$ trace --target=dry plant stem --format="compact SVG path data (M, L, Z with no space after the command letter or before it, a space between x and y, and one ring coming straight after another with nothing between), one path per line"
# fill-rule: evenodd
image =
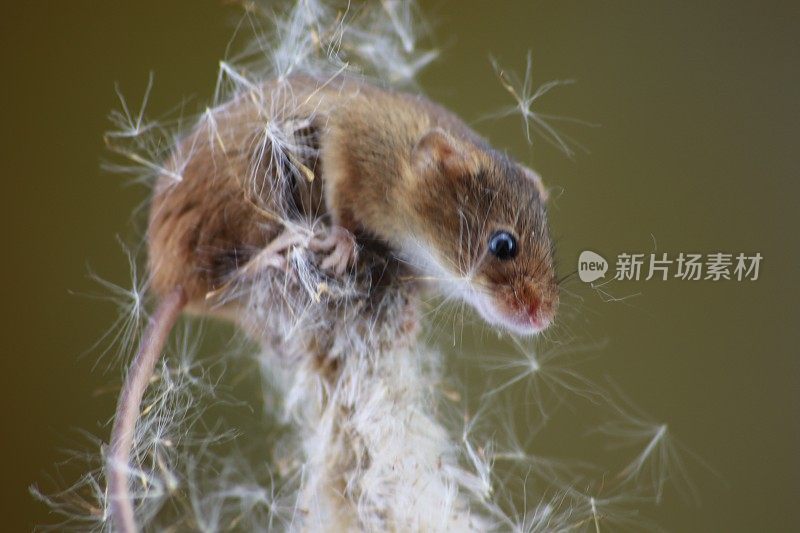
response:
M135 533L138 529L135 519L133 503L129 492L128 481L129 465L135 427L138 419L143 396L170 332L186 303L187 298L182 288L177 288L164 299L151 318L144 334L142 344L131 366L122 390L115 415L110 444L110 453L106 464L112 520L116 530L126 533Z

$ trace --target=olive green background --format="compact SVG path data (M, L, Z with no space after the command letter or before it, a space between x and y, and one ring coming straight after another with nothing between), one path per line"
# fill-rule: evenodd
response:
M622 302L603 302L597 293L575 281L563 312L577 338L608 340L584 371L595 380L609 374L636 403L661 421L719 473L719 478L689 463L703 502L699 508L670 495L654 518L672 531L788 531L800 529L800 370L798 362L798 168L800 14L796 2L532 1L463 2L443 0L424 4L444 55L420 77L423 90L471 121L510 103L488 64L489 52L519 72L527 49L533 50L536 82L572 77L578 81L543 98L540 109L600 124L596 127L565 125L564 130L588 149L571 159L541 141L528 148L518 118L476 122L478 131L540 171L548 184L564 191L552 202L552 225L558 241L562 275L574 270L578 252L589 248L613 258L618 252L663 252L759 252L765 257L758 282L655 281L609 285L615 296L640 295ZM88 267L113 282L128 283L127 264L114 235L136 240L136 210L148 192L100 169L107 112L115 107L114 81L137 101L152 69L156 76L151 108L159 115L186 101L187 113L201 109L212 93L217 66L239 11L224 2L205 0L9 2L0 15L2 224L5 234L2 267L2 427L3 531L23 531L50 519L45 508L28 496L28 484L46 481L66 447L85 447L77 428L103 435L116 398L99 392L119 374L93 369L96 353L80 357L112 322L114 306L73 293L103 293L87 277Z

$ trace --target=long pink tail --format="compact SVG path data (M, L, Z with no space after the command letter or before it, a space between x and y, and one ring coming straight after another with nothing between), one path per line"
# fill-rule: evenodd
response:
M174 290L161 302L150 320L141 342L140 347L129 369L118 403L111 435L110 450L106 463L106 477L111 509L111 517L113 529L126 533L136 533L138 529L135 518L133 502L129 493L128 477L130 458L135 428L139 415L142 399L170 332L186 304L187 298L183 289L179 287Z

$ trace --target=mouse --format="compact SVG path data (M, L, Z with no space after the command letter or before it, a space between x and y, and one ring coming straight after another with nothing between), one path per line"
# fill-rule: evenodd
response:
M408 267L412 281L449 299L468 303L490 326L524 336L540 334L554 322L560 295L547 216L548 193L538 173L494 148L454 113L420 95L382 87L355 76L341 75L328 79L294 75L265 82L208 111L175 147L153 189L147 230L149 289L158 303L125 379L113 424L106 470L114 525L122 532L137 531L126 471L141 401L172 326L183 312L226 319L241 324L247 309L228 289L231 281L273 268L277 273L288 268L287 255L294 246L305 247L320 256L319 267L335 279L352 275L364 248L378 249ZM291 221L322 220L317 231Z

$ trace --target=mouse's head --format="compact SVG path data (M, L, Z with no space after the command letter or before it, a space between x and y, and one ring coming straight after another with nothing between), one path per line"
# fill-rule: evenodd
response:
M554 268L553 248L548 229L545 204L547 195L539 177L533 172L483 144L457 138L436 127L424 135L417 143L412 153L412 169L416 191L412 205L413 219L425 221L416 233L421 237L405 246L413 261L442 283L445 294L463 299L472 305L488 323L522 334L535 334L549 326L553 321L558 303L558 284Z

